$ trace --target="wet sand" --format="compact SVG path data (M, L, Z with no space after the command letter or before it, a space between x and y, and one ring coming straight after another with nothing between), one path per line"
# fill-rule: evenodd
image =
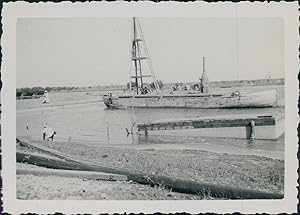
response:
M126 148L131 148L139 150L189 150L199 150L218 153L224 153L236 155L252 155L270 158L275 159L284 160L284 144L282 144L284 141L284 134L277 141L263 140L255 141L248 140L248 142L242 139L238 141L238 139L203 137L199 142L197 138L194 142L192 137L188 142L190 143L177 143L174 136L174 143L163 143L163 141L157 143L151 144L143 143L145 144L110 144L109 147ZM145 138L145 135L140 135L139 140L142 143ZM99 144L99 147L104 146L108 146L103 144ZM149 135L147 138L150 139L153 135ZM154 138L158 139L157 134Z

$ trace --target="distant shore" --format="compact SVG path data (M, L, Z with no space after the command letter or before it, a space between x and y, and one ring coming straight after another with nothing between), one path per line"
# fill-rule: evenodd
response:
M210 87L219 87L223 88L242 86L259 86L280 85L285 85L285 81L284 77L279 79L265 79L247 80L243 80L221 81L210 81L209 84ZM117 91L121 90L126 89L126 84L119 85L115 85L111 84L113 85L102 86L98 86L78 87L71 87L64 89L63 87L59 88L52 88L55 90L50 90L50 92L70 92L68 91L76 92L80 92L101 91ZM164 84L164 88L168 88L168 90L171 86L176 84L175 82L173 83L167 82L165 83ZM192 82L189 82L181 83L185 85L187 84L191 85L199 83L196 81ZM20 89L22 88L19 88L16 90Z

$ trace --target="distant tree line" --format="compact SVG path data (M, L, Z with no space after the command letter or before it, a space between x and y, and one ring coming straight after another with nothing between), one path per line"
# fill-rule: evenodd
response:
M30 88L26 87L28 88L18 88L16 91L16 95L17 97L24 96L42 95L43 95L45 91L46 90L50 92L50 91L54 91L69 90L78 89L78 87L44 87L46 88L40 87L34 87Z
M40 95L43 95L45 90L44 88L40 87L34 87L32 88L20 88L16 90L16 95L17 97L24 96Z

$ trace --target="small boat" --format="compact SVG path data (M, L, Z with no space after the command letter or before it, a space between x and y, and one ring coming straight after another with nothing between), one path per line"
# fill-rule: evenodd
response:
M108 107L107 108L111 110L120 109L124 109L127 107L119 104L111 104L106 106Z
M134 80L134 82L130 81L129 86L130 93L117 96L110 93L103 96L104 103L108 108L115 109L120 109L128 107L164 108L246 108L269 107L277 106L277 91L274 89L256 92L244 92L234 91L227 93L213 93L209 92L209 84L205 68L205 59L203 56L203 73L197 88L198 90L167 93L163 93L161 90L158 82L153 71L152 66L145 41L143 37L141 26L137 18L133 18L133 26L132 55L132 62L134 66L135 75L129 77ZM152 78L155 91L151 93L144 93L145 85L143 81L147 76ZM145 75L141 65L143 60L147 60L149 65L150 71L150 75ZM142 47L144 47L145 51L141 51ZM132 86L133 83L136 86ZM135 88L133 93L133 88Z

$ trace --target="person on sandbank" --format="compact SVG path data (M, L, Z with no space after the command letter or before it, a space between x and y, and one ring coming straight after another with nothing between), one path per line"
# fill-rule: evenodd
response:
M44 104L48 104L50 102L49 95L48 91L46 90L45 89L44 96L45 97L42 103Z
M45 124L44 126L43 133L43 140L45 140L49 141L51 138L52 142L56 133L53 129L53 128L47 126L49 125Z

